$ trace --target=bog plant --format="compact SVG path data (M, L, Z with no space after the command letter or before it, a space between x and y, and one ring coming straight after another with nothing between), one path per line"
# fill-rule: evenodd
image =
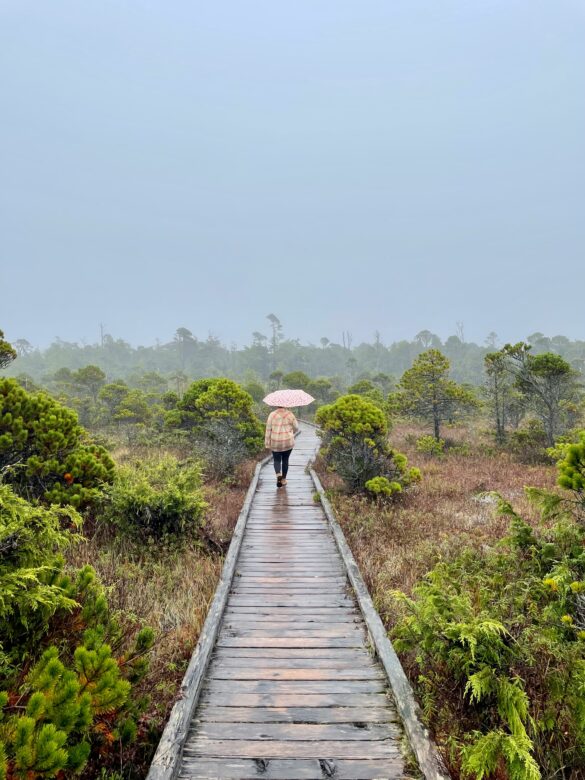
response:
M250 456L262 450L263 444L263 428L253 411L254 399L240 385L230 379L220 378L198 380L190 385L182 399L178 401L176 408L168 412L166 420L168 426L186 429L197 435L203 435L210 421L223 421L229 424L229 427L237 432L239 438Z
M39 499L52 504L69 504L80 509L97 498L103 485L112 481L114 473L114 463L105 449L98 445L86 442L76 414L44 393L28 393L14 379L0 379L0 470L5 481L11 483L20 494L29 499Z
M374 495L390 496L389 490L394 494L398 493L397 484L402 488L421 477L417 469L408 469L406 457L389 447L387 440L388 428L386 414L372 401L358 395L347 395L339 398L334 403L318 409L315 419L321 429L320 434L323 439L322 453L328 466L341 477L351 492L369 492ZM377 478L383 478L387 482L371 482Z
M190 461L181 463L170 454L160 457L154 456L120 467L113 485L107 491L103 505L103 514L106 519L137 537L150 537L159 539L168 536L196 535L201 526L207 505L202 495L202 475L200 463Z
M0 777L26 778L72 776L82 771L92 751L98 751L104 763L113 744L123 745L135 739L138 718L145 704L135 693L135 688L148 669L147 654L153 643L153 632L147 627L136 632L127 625L123 626L110 614L104 590L89 565L73 573L65 573L62 552L78 540L79 517L73 509L35 506L14 494L10 486L2 485L0 489L0 738ZM127 633L136 633L134 643L129 647Z
M430 457L439 458L443 456L445 448L445 441L442 439L437 440L434 436L426 435L417 439L416 444L416 448L417 452Z
M405 613L393 632L396 645L417 679L425 713L432 720L437 736L447 744L452 766L470 778L508 777L512 780L537 780L541 777L577 777L585 762L585 531L575 510L583 499L584 444L578 444L559 462L559 484L570 489L578 501L532 489L527 493L541 509L544 521L535 529L521 518L509 503L499 499L499 512L510 519L509 533L501 543L489 549L468 551L447 562L441 562L415 587L412 598L396 593Z

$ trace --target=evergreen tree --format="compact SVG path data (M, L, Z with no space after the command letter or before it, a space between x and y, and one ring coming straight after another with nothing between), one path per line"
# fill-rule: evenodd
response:
M541 421L545 431L548 446L552 447L557 436L565 430L567 425L566 405L582 397L583 391L579 381L579 375L566 360L556 353L545 352L535 355L530 354L532 347L528 344L521 342L514 345L507 344L501 352L508 358L507 365L514 376L516 386L524 395L530 408Z
M4 333L0 328L0 369L5 367L17 357L17 353L13 346L9 342L4 339Z
M476 408L478 404L476 397L471 391L449 378L449 361L438 349L431 349L419 354L412 367L403 374L399 384L397 396L394 400L402 411L422 419L432 424L435 440L440 441L440 428L442 423L453 418L464 411Z
M79 508L97 497L101 485L112 481L115 465L106 450L101 446L83 443L83 429L79 426L77 415L44 393L27 393L14 379L2 379L0 383L0 469L5 469L5 480L11 483L24 496L58 504L69 503Z

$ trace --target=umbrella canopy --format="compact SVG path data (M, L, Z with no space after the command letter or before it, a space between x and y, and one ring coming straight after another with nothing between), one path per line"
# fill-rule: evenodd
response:
M270 406L287 408L305 406L311 403L315 400L311 395L300 389L283 389L271 393L263 399L264 403Z

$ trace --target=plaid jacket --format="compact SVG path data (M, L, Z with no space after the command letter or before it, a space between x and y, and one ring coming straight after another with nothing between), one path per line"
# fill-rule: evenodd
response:
M298 423L293 413L288 409L278 408L270 413L266 424L265 441L265 447L273 451L280 452L292 449L294 446L294 434L298 429Z

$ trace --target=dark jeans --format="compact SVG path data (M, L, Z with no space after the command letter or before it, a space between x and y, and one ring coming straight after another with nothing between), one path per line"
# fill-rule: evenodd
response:
M289 460L292 450L290 449L285 451L279 452L273 451L273 461L276 474L282 473L283 477L286 477L288 470L289 464Z

